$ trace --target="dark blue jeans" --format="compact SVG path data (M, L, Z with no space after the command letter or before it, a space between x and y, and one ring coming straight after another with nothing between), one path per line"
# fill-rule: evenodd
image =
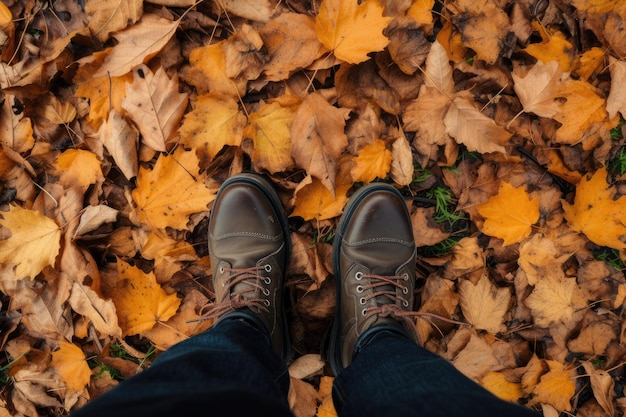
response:
M292 416L287 401L289 378L286 364L272 349L267 335L243 320L222 320L208 330L172 347L158 357L148 369L125 381L72 414L73 417L94 416L164 416L181 415L260 416ZM355 358L352 364L336 377L333 388L333 398L339 416L473 416L538 416L529 409L500 400L463 375L444 359L420 347L401 335L388 332L380 332L365 345Z

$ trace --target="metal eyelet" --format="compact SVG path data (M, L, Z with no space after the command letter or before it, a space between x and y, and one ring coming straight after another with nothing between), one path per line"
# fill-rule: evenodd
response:
M262 291L265 296L269 296L270 294L270 290L266 288L265 287Z
M367 301L363 296L359 301L361 305L365 305Z
M271 273L272 268L273 267L269 264L267 264L264 266L264 270L269 273L270 271Z
M265 277L263 280L266 285L270 285L272 281L270 277Z
M223 266L220 266L219 269L219 273L224 273L225 270Z
M359 284L356 288L356 292L358 293L362 293L364 290L362 286L360 285Z
M366 316L367 312L367 309L363 309L362 311L362 315L365 316Z
M407 287L403 287L402 289L402 293L406 295L409 292Z
M407 281L409 280L409 276L408 273L404 273L402 274L403 280Z
M363 277L363 273L359 271L355 273L355 279L357 280L361 280Z
M402 303L405 308L409 307L409 304L407 300L404 300L403 303Z
M268 307L269 307L271 303L270 302L269 300L263 300L263 304Z

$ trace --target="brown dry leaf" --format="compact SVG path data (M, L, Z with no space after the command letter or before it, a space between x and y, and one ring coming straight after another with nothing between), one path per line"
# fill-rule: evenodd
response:
M161 66L154 74L146 65L139 65L133 69L134 79L132 83L126 85L126 97L122 101L122 108L127 111L130 118L137 125L142 136L142 143L157 151L166 151L179 126L180 121L187 108L188 97L186 93L179 93L178 80L175 75L171 80Z
M271 18L275 6L268 0L220 0L219 5L224 8L225 12L254 21L262 22L266 22Z
M75 393L82 393L90 381L91 375L91 370L88 365L83 351L75 344L60 340L58 349L52 353L52 359L49 365L54 368L60 376L70 394Z
M138 130L131 124L119 113L113 108L108 117L100 127L98 135L108 152L124 175L129 180L137 175L138 171L138 155L137 150L139 134Z
M292 245L292 253L287 272L288 276L305 275L310 278L313 282L308 290L315 290L319 289L328 276L332 275L332 265L329 265L329 259L331 256L332 248L329 243L313 242L310 236L298 233L292 233L291 237Z
M566 219L573 230L584 233L587 238L598 245L619 249L626 249L626 197L622 196L616 199L616 188L607 184L607 169L603 166L593 174L582 179L576 188L574 203L570 204L564 201L562 203Z
M519 253L518 264L520 268L525 274L529 285L535 285L539 279L543 276L545 268L559 267L566 259L559 259L559 251L554 241L542 234L538 233L519 244ZM564 258L570 255L565 253Z
M542 117L552 117L559 112L559 103L557 100L560 95L560 87L559 80L562 74L557 62L553 61L546 63L539 61L523 76L515 70L511 73L514 83L514 89L522 105L525 112L531 112Z
M121 337L121 330L118 323L116 312L116 308L112 300L105 300L92 289L85 285L77 282L73 282L68 303L75 312L89 319L101 337L110 336L117 336Z
M361 182L368 183L377 178L384 179L390 170L391 164L391 152L387 149L384 141L377 139L374 143L367 145L360 149L356 158L354 158L355 163L351 171L352 179L356 182Z
M476 380L480 379L489 372L502 370L502 366L494 354L493 348L487 342L484 337L472 332L468 343L456 356L452 362L456 368L469 378Z
M485 221L481 229L482 233L500 238L504 240L504 245L508 245L520 242L529 236L532 230L532 225L538 221L539 217L539 200L536 198L531 198L523 187L516 188L506 182L502 181L497 195L490 198L487 202L480 204L477 208L481 216L485 217Z
M576 338L569 341L568 346L569 352L584 353L593 356L601 356L606 354L606 350L608 346L612 341L618 339L615 331L611 325L602 321L595 321L584 327Z
M33 135L33 130L30 118L24 116L24 112L16 112L19 107L16 96L6 95L3 100L0 110L0 143L3 147L7 147L18 153L23 153L32 149L35 142Z
M314 387L310 383L294 378L290 378L290 384L288 396L288 400L289 406L294 417L315 417L317 406L317 393Z
M97 206L89 205L82 210L81 211L80 222L74 232L73 237L76 238L95 230L105 223L116 222L119 211L118 210L102 204Z
M446 127L446 133L455 139L457 143L462 143L471 151L477 151L481 153L485 153L496 152L505 153L504 145L508 144L508 142L512 135L502 127L496 124L494 120L484 115L476 108L472 98L468 93L459 93L450 106L444 118L444 123Z
M320 354L304 354L293 361L289 366L289 374L292 378L301 379L305 379L321 374L325 365L325 361L322 359Z
M292 72L309 66L323 54L326 50L317 38L315 30L315 18L301 14L287 12L281 14L259 29L259 33L267 50L270 59L264 67L264 71L269 81L278 81L287 79Z
M455 279L464 275L478 272L477 280L483 275L485 264L485 255L478 242L478 237L467 237L460 239L452 249L452 256L449 262L445 266L445 277L451 279Z
M399 137L393 141L391 153L391 162L390 175L394 182L400 186L408 186L413 180L414 172L413 157L410 145L404 134L400 132Z
M523 396L523 394L520 383L509 381L502 372L488 372L480 381L481 385L495 395L500 398L507 401L516 402Z
M551 360L544 361L549 366L549 371L540 377L539 383L533 389L533 395L527 405L531 406L544 403L551 405L559 411L572 411L570 400L574 395L576 387L575 379L576 375L575 368L571 368L559 362Z
M605 54L604 50L598 47L593 47L583 53L579 60L579 64L576 71L580 77L584 81L588 81L590 77L595 74L604 66L604 62ZM609 57L609 62L611 62L611 57Z
M282 103L277 100L266 103L262 103L257 111L249 115L248 120L249 124L244 132L244 136L252 138L254 147L251 157L257 170L266 170L273 173L286 171L294 165L294 161L291 155L291 143L290 126L295 114L297 103Z
M436 331L436 329L440 332L442 327L448 326L451 324L437 320L437 316L450 320L457 309L459 301L459 297L458 293L454 287L454 282L434 275L430 275L427 280L422 293L422 300L425 300L419 310L421 319L417 320L416 327L419 339L422 343L426 343Z
M140 168L137 178L137 188L132 191L132 196L136 206L132 213L132 219L138 224L144 224L151 228L162 228L171 227L175 229L183 230L187 229L190 215L208 210L207 206L214 199L216 190L210 190L203 184L202 179L199 175L198 160L194 152L186 152L181 146L171 155L161 155L152 170Z
M87 0L85 4L85 11L89 17L89 28L94 36L102 42L106 41L112 32L116 32L125 28L130 25L134 24L140 18L143 13L143 0L117 0L113 1L103 0Z
M94 78L109 76L114 77L121 76L129 72L136 66L145 62L158 53L169 41L177 30L180 21L171 21L153 14L144 14L138 22L125 30L114 34L119 43L113 47L106 56L102 65L93 75Z
M24 209L16 205L9 205L9 212L1 212L0 225L9 230L12 235L8 238L0 241L0 264L13 265L15 269L15 275L17 279L29 278L33 279L47 266L53 266L60 248L61 230L54 221L40 212L35 210Z
M368 53L383 50L389 42L388 38L383 35L383 31L393 18L383 16L383 8L377 0L370 0L360 4L350 0L323 0L316 18L315 28L318 38L325 47L332 51L337 58L346 62L356 64L363 62L369 59ZM366 26L367 30L363 30Z
M47 120L54 124L66 124L71 122L75 119L77 114L75 106L70 101L62 102L55 96L49 93L46 98L42 114Z
M611 56L609 56L609 65L611 77L611 86L609 95L606 101L606 109L608 113L609 119L613 119L619 111L623 118L626 118L626 91L619 87L626 84L626 61L621 60L617 60Z
M349 110L335 107L328 103L320 93L314 93L307 96L300 105L296 112L290 128L292 143L292 154L297 166L306 170L308 174L318 179L334 196L335 192L336 166L340 155L348 144L346 135L344 131L345 121L348 117Z
M448 55L444 47L437 41L433 42L425 63L426 66L424 74L424 85L427 87L435 87L442 95L452 95L455 91L455 84L452 74L453 70L450 64Z
M179 130L181 138L181 143L195 149L201 160L212 160L221 150L225 146L237 146L241 144L246 118L239 109L239 104L235 99L228 96L212 94L198 96L193 105L193 110L186 114L182 125Z
M191 68L187 77L187 81L198 89L199 92L203 94L209 92L217 96L222 95L229 96L235 98L245 94L246 80L233 80L227 74L227 69L225 52L226 44L224 40L216 43L197 48L191 51L189 58Z
M607 371L595 369L594 365L590 362L583 362L582 364L586 372L590 379L592 389L596 400L608 416L613 416L615 412L613 402L615 395L613 378L611 376Z
M78 149L68 149L59 156L56 162L56 169L59 175L59 183L65 187L77 187L84 191L91 185L103 179L101 164L96 155L90 151Z
M545 275L538 281L530 295L526 298L525 303L531 310L535 324L541 327L548 327L554 324L561 323L569 324L573 320L575 311L580 308L586 306L581 301L577 291L576 278L566 278L560 268L545 269Z
M175 293L169 295L159 286L153 273L145 273L138 268L118 259L117 263L118 277L116 285L112 290L110 295L116 307L119 323L124 337L131 335L140 334L151 329L159 322L165 322L175 315L181 302Z
M58 383L53 369L49 369L44 372L24 368L19 370L12 376L13 384L13 389L11 393L11 402L17 411L23 415L30 416L39 416L36 406L47 407L61 408L62 405L55 396L49 395L62 388Z
M411 214L411 218L412 226L415 238L416 247L436 245L450 236L450 232L445 232L439 224L434 219L435 206L426 208L418 207Z
M460 307L467 321L472 324L475 328L495 334L505 329L504 322L504 317L510 307L511 294L508 288L498 288L490 282L488 275L485 274L481 277L475 286L471 281L464 279L459 280Z

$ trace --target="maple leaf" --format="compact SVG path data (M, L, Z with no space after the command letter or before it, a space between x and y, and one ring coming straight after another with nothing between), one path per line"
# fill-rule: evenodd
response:
M553 61L546 63L538 61L523 78L515 69L511 74L514 82L514 89L522 105L525 112L531 112L542 117L552 117L559 112L559 104L557 100L560 94L560 86L558 82L562 73L557 62Z
M457 141L455 142L464 144L468 150L482 153L499 152L504 153L505 149L503 145L507 144L512 135L502 127L496 124L494 120L481 113L475 106L470 95L459 93L450 106L445 116L444 121L447 133Z
M127 29L115 34L115 38L120 42L112 48L106 56L102 65L93 75L94 78L108 76L115 77L123 75L129 72L132 68L145 62L158 53L169 41L177 30L180 21L171 21L153 14L144 14L138 22Z
M56 168L59 175L59 183L67 187L77 186L85 191L92 184L103 178L101 164L96 155L89 151L78 149L68 149L59 156L56 162Z
M572 62L572 53L575 49L570 42L566 40L564 35L558 31L551 33L547 33L546 29L537 22L532 22L533 26L542 38L542 42L532 43L523 50L544 63L557 62L561 72L567 72L571 70Z
M143 0L119 0L115 1L99 0L87 0L85 4L85 11L89 17L89 27L93 35L102 42L106 41L111 33L125 28L130 25L134 24L141 16L143 12Z
M1 213L0 225L8 229L11 233L11 237L0 241L0 264L15 265L15 275L17 279L29 277L33 279L47 266L54 265L56 257L59 252L61 231L54 221L36 210L24 209L16 205L9 205L9 211Z
M543 277L536 284L532 292L526 299L524 303L531 309L534 321L539 326L544 327L548 327L556 323L564 323L569 324L573 317L576 309L582 306L576 293L576 278L566 278L563 273L559 268L554 269L546 269Z
M70 393L82 393L91 380L91 371L82 350L76 344L60 341L58 349L52 353L52 359L49 365L54 368L60 376L62 380L65 384L67 389Z
M502 331L505 327L503 323L504 316L508 310L511 297L510 291L506 288L498 288L492 284L487 275L482 275L475 286L471 281L463 279L459 281L460 306L463 313L466 318L475 328L487 331L494 334Z
M178 128L181 119L186 110L188 98L186 93L179 93L177 76L169 79L162 66L154 74L146 65L139 65L133 69L134 78L133 83L126 85L126 97L122 101L122 106L128 113L130 118L134 121L142 135L142 143L157 151L166 151L168 143Z
M626 91L619 87L626 84L626 62L616 59L609 55L609 60L611 79L611 86L609 95L606 101L606 109L611 120L617 115L617 112L621 113L622 117L626 119Z
M15 112L21 106L17 104L16 96L6 95L0 108L0 142L3 146L11 149L18 153L23 153L29 151L34 146L35 140L33 136L33 130L30 118L24 116L24 112Z
M199 96L193 104L193 110L186 114L182 125L179 130L181 138L181 143L195 149L201 158L213 159L225 145L237 146L241 144L246 119L239 109L238 102L229 96L213 93Z
M167 294L157 282L153 273L146 274L138 268L118 259L117 263L118 279L116 284L109 294L115 303L120 326L124 336L140 334L151 329L159 322L165 322L175 315L181 302L175 293Z
M150 227L159 228L171 227L175 229L185 230L187 226L189 215L207 210L207 205L215 198L215 191L209 190L198 176L198 160L194 152L186 152L179 147L173 155L160 155L152 171L141 167L137 179L137 188L132 191L132 196L136 206L132 214L136 222L146 224Z
M292 154L297 166L306 170L308 174L317 178L333 195L335 192L336 163L340 155L348 144L346 135L344 131L345 120L348 118L349 110L333 107L319 93L313 93L306 97L296 112L290 128L292 143Z
M387 149L384 141L377 139L374 143L365 146L358 152L358 156L355 159L355 164L351 171L352 178L356 182L361 182L368 183L377 178L385 179L391 167L391 152Z
M544 360L549 368L549 372L541 376L539 383L533 388L533 395L528 404L530 406L537 404L546 403L554 406L557 410L564 411L571 411L572 407L570 401L575 392L576 386L575 380L576 376L575 368L569 368L569 366L553 360Z
M492 197L486 202L477 206L478 212L486 219L481 229L482 233L500 238L504 240L504 245L508 245L519 242L529 236L532 230L532 225L538 221L540 213L539 210L539 200L536 198L531 198L526 192L523 187L516 188L509 184L503 181L500 186L498 194Z
M360 3L349 0L323 0L316 18L315 28L318 38L325 47L333 51L337 58L346 62L355 64L369 60L368 53L383 50L389 41L382 32L393 18L383 16L383 8L377 0L367 0Z
M138 159L137 150L139 134L138 130L132 125L119 113L112 108L108 118L101 125L98 131L98 135L108 152L124 175L129 180L137 175L138 171Z
M576 193L573 204L562 201L565 218L573 230L584 233L589 240L601 246L606 246L617 249L626 249L626 204L626 197L622 196L616 199L616 190L607 183L607 169L603 166L593 174L582 179L576 188Z
M287 102L284 106L278 99L274 101L262 104L256 112L250 114L248 118L249 124L245 129L244 136L253 138L254 149L251 156L255 167L260 170L266 169L271 173L286 171L295 164L291 154L291 143L290 126L295 114L296 105Z

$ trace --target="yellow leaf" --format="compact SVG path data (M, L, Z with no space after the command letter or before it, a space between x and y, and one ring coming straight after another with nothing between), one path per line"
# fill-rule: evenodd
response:
M100 0L87 0L85 4L85 11L89 17L89 28L94 36L101 42L105 42L111 33L121 30L134 23L140 18L143 12L143 0L120 0L116 1Z
M466 279L459 280L460 305L463 313L468 322L478 329L487 331L494 334L502 331L505 327L503 323L505 314L508 310L511 297L510 291L506 288L498 288L492 284L487 275L483 275L475 285L470 281Z
M377 139L374 143L364 146L358 153L358 155L355 159L355 165L351 171L352 177L355 182L361 182L368 183L377 178L384 179L389 171L391 164L391 152L387 149L384 141Z
M100 162L95 154L89 151L78 149L68 149L58 157L56 164L56 168L59 175L59 183L67 187L76 186L85 190L92 184L94 184L103 176Z
M486 202L477 206L478 211L485 219L481 231L488 235L500 238L504 240L504 245L508 245L519 242L529 236L532 229L532 225L538 221L540 213L539 210L539 201L536 197L531 199L523 187L516 188L509 184L503 181L500 186L498 194L492 197Z
M573 318L576 308L581 307L577 302L578 298L575 296L576 286L576 278L566 278L561 270L557 268L547 269L546 267L544 276L537 282L531 294L526 298L524 302L531 310L534 321L537 326L544 327L548 327L556 323L569 323Z
M317 417L337 417L337 412L336 412L332 398L332 385L335 378L327 376L322 376L320 380L318 392L318 399L321 403L318 408L317 413Z
M52 123L57 124L67 124L74 120L76 116L76 109L70 101L62 102L55 96L49 93L46 97L42 115Z
M552 360L545 360L549 368L549 372L540 377L540 382L534 388L533 393L534 395L528 403L529 406L545 403L551 405L560 411L571 411L572 407L570 401L574 395L576 387L575 378L576 376L575 369L570 369L565 365L559 362Z
M78 393L82 392L90 381L91 376L91 372L83 352L79 347L72 343L60 341L58 350L52 352L52 359L50 365L55 368L70 393Z
M153 14L145 14L137 23L122 31L115 34L118 44L111 48L102 65L93 76L94 78L108 76L115 77L123 75L127 73L137 65L144 63L159 52L169 41L177 30L180 20L172 21Z
M182 125L179 130L181 137L181 143L195 149L201 159L212 160L225 145L234 146L239 146L242 140L243 130L246 120L239 108L238 102L229 96L210 94L199 96L193 106L193 110L186 115Z
M207 210L207 205L215 198L215 192L206 188L198 174L198 160L194 152L185 152L183 148L178 148L173 155L160 155L152 171L141 167L137 178L137 188L131 193L136 206L133 215L135 221L145 224L152 228L163 228L170 227L181 230L186 229L190 214L202 212Z
M409 8L406 13L407 16L413 19L416 23L427 26L432 24L433 22L432 8L434 7L435 1L433 0L414 0L412 4Z
M178 128L181 118L186 110L188 98L186 93L179 93L178 79L175 75L171 80L161 66L154 74L146 65L139 65L133 69L134 79L132 83L126 85L126 97L122 101L122 106L128 113L130 119L134 121L142 135L142 143L157 151L166 151L170 140Z
M258 110L249 116L249 124L246 130L246 137L253 137L254 149L252 155L252 161L256 168L260 170L265 169L272 173L286 171L295 164L291 154L291 143L290 126L295 114L295 110L294 106L283 106L279 101L273 101L270 103L262 103Z
M508 381L504 375L500 372L491 371L487 373L481 380L481 385L498 397L506 401L517 402L522 397L523 393L520 384L518 383Z
M139 334L150 330L159 322L164 322L170 319L177 311L181 301L174 293L168 295L157 282L153 273L146 274L140 269L118 259L117 263L118 279L115 287L110 295L116 307L120 326L124 336Z
M571 55L574 49L571 43L565 39L564 35L558 31L552 34L548 33L538 22L533 22L533 25L542 38L542 42L538 43L532 43L523 50L544 63L555 61L557 62L562 72L570 72L573 60Z
M383 16L383 8L377 0L366 0L360 3L352 0L323 0L316 21L315 28L318 38L328 49L332 50L338 59L355 64L369 60L368 53L383 50L390 40L381 33L393 18Z
M215 95L226 95L234 98L246 94L245 90L246 82L237 82L233 80L227 75L226 60L224 49L225 40L216 43L197 48L191 51L189 58L191 66L187 81L198 89L199 93L205 93L210 92Z
M598 47L593 47L584 52L579 61L579 66L577 70L581 80L586 81L601 68L604 64L605 53L603 49ZM617 60L609 55L609 63L612 71L612 62ZM612 86L615 82L615 78L612 74ZM608 112L608 105L607 110Z
M614 187L609 186L606 180L607 174L606 168L604 167L596 171L591 177L587 176L577 185L574 203L570 204L564 201L562 203L566 219L573 230L584 233L587 238L598 245L610 247L616 249L626 249L626 242L622 239L626 238L626 197L622 196L615 200L616 192Z
M29 277L33 279L47 266L53 265L60 248L61 231L54 221L38 211L25 209L15 205L11 205L8 212L1 212L0 225L8 229L12 233L10 238L0 241L0 264L15 265L15 275L17 279Z

